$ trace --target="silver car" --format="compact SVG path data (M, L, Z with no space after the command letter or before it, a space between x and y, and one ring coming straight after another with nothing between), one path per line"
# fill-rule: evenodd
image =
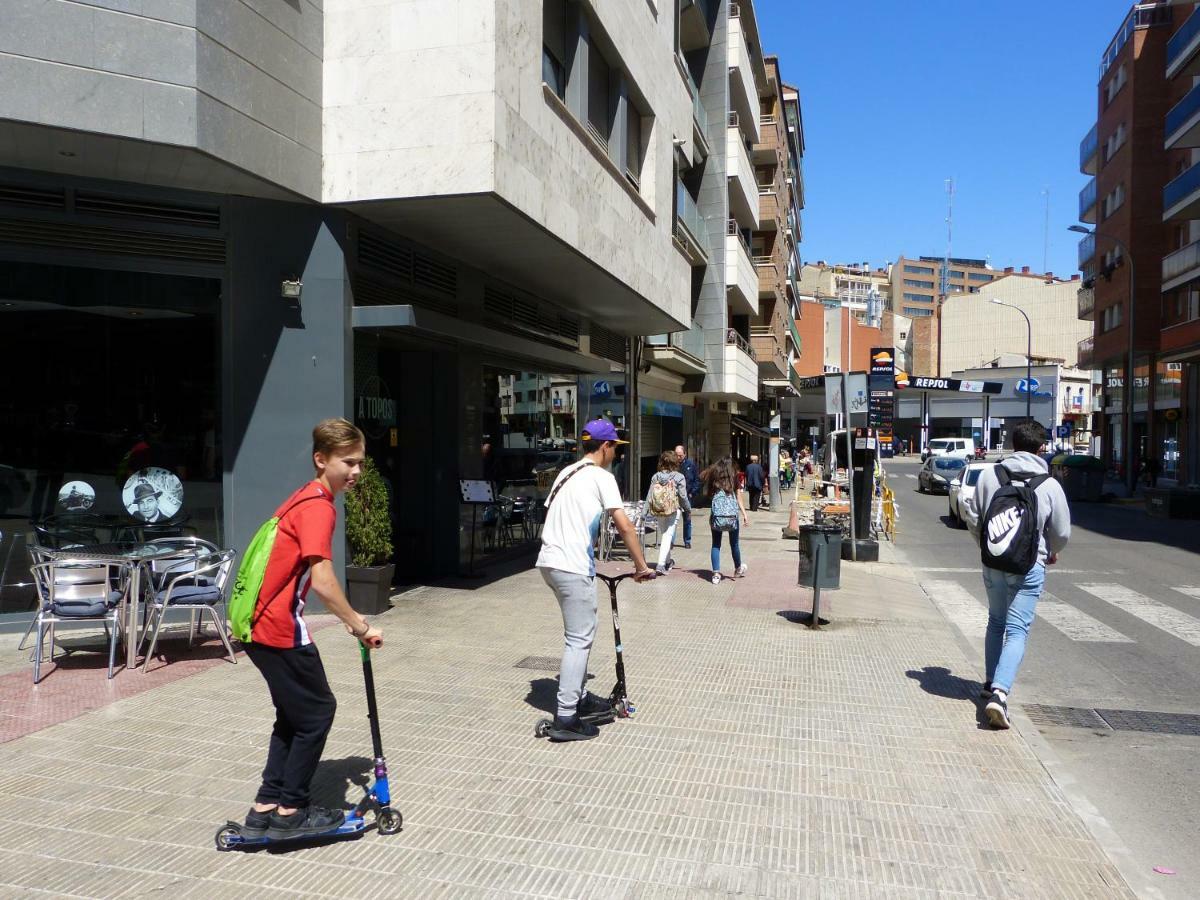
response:
M927 459L920 469L918 476L918 488L921 493L929 493L936 492L948 493L950 484L967 466L966 460L960 457L942 456L935 456Z
M994 464L971 463L949 484L948 509L949 517L955 526L973 529L979 518L980 513L975 504L975 489L981 472Z

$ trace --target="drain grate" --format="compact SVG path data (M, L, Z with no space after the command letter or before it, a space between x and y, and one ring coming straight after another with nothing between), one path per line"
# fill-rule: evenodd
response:
M1147 733L1200 736L1200 715L1194 714L1136 710L1097 709L1029 704L1022 707L1036 726L1059 726Z
M539 656L527 656L516 663L514 667L527 669L551 671L558 671L561 660L555 657Z
M1109 725L1094 709L1028 704L1022 707L1033 722L1040 726L1062 726L1071 727L1109 729Z

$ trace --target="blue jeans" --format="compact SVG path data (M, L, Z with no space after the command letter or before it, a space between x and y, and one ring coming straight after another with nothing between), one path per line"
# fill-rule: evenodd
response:
M1010 691L1023 658L1028 633L1035 615L1036 605L1043 589L1045 577L1045 566L1039 562L1025 575L1012 574L984 567L983 578L988 597L989 612L985 643L985 665L986 679L993 687L1006 693Z
M692 537L692 528L691 511L682 511L683 523L683 542L690 545Z
M720 553L722 545L722 536L725 532L712 530L711 566L713 574L720 573ZM730 548L734 564L735 570L741 566L741 558L739 542L739 529L735 528L728 533L730 538Z

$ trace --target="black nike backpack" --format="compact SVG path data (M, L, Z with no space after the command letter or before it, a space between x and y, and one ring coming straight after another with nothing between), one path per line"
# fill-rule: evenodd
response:
M995 471L1000 487L993 495L982 517L979 530L982 565L1004 572L1023 575L1029 572L1037 562L1040 539L1036 488L1050 476L1042 474L1026 480L1014 480L1004 465L996 464Z

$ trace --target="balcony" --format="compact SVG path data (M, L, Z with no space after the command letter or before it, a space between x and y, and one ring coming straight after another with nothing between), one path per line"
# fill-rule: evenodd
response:
M749 158L742 132L738 125L739 114L730 112L727 133L727 173L729 185L729 203L733 215L742 226L756 231L759 227L759 212L758 189L754 169Z
M646 360L662 368L680 375L689 376L706 374L707 368L703 358L704 350L703 330L647 337L644 352Z
M760 139L753 145L752 160L759 165L780 164L783 155L779 121L776 115L759 115Z
M1094 125L1080 144L1080 170L1082 174L1097 175L1099 167L1099 152L1098 125Z
M682 183L676 183L676 203L675 236L681 248L693 266L705 266L708 261L709 236L706 223L699 211L695 201Z
M750 326L752 350L758 366L760 379L777 381L787 378L788 367L782 316L776 314L771 325L754 325Z
M731 2L728 32L728 59L730 86L730 108L739 114L740 124L746 139L756 144L760 140L758 119L759 115L759 98L752 57L747 39L741 23L740 14L737 2Z
M800 335L794 319L790 314L787 316L788 336L791 340L794 346L794 350L797 357L801 356L802 350L802 343Z
M1094 317L1094 303L1095 301L1093 288L1080 288L1077 292L1077 319L1084 321L1092 321Z
M726 263L725 267L727 292L730 308L735 314L750 315L758 315L758 276L748 248L736 223L731 220L728 224L728 231L726 239Z
M758 185L758 192L760 229L774 231L779 229L785 214L785 207L781 200L780 193L776 184Z
M1162 261L1162 291L1166 292L1194 280L1200 279L1200 242L1194 242L1164 257Z
M1090 369L1094 367L1094 337L1088 337L1078 342L1077 347L1077 367L1081 369Z
M1079 221L1094 225L1097 221L1097 181L1094 175L1079 193Z
M751 402L757 402L759 398L758 381L758 368L749 343L733 329L728 329L724 353L723 394L732 398L741 399Z
M1083 271L1086 264L1095 257L1096 247L1095 234L1089 234L1080 240L1078 247L1078 261L1080 270Z
M680 49L686 52L707 47L711 40L710 25L709 0L681 0L679 8L679 39Z
M1200 10L1194 11L1167 43L1166 78L1173 78L1177 76L1193 76L1200 73L1200 20Z
M775 258L771 256L756 256L752 257L758 276L758 294L760 298L769 297L782 297L783 287L780 271Z
M707 111L702 101L699 87L696 83L686 63L678 60L681 71L685 78L692 100L693 122L693 135L697 153L693 154L693 164L708 157L710 150L708 135L709 123Z
M1165 121L1165 148L1169 150L1175 148L1189 148L1200 147L1200 84L1194 87L1167 113Z
M1168 183L1163 190L1163 221L1180 221L1200 218L1200 164L1196 164Z

